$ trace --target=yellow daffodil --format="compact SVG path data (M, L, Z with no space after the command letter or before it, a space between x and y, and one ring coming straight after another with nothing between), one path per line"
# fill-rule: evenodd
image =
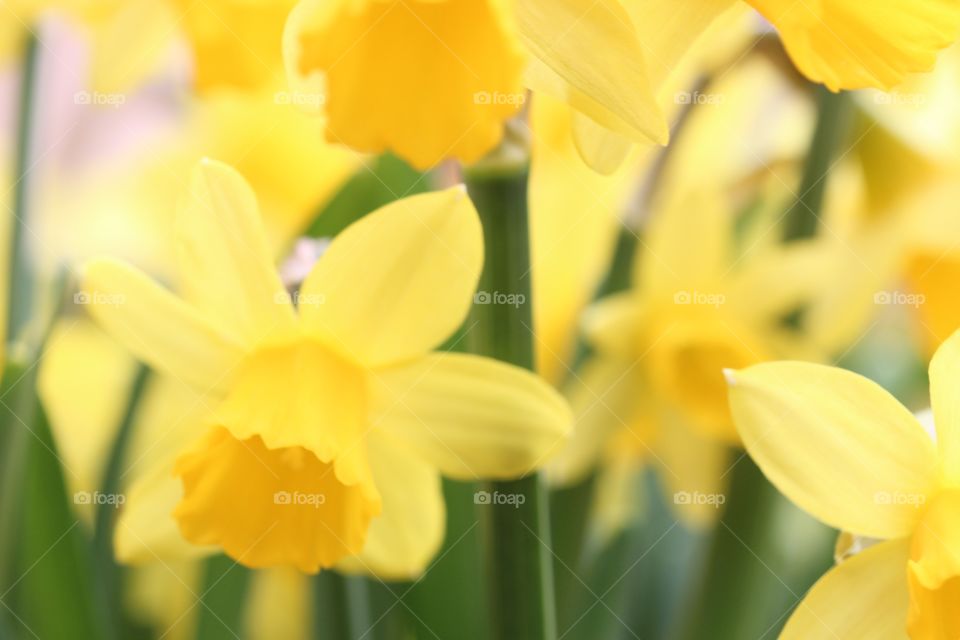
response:
M20 47L24 36L35 28L35 21L46 12L58 12L84 25L93 54L91 73L94 90L109 93L129 91L170 62L179 42L186 43L192 69L193 86L199 91L226 86L247 90L255 90L279 83L284 77L281 42L283 25L296 0L215 0L198 3L181 0L17 0L3 4L5 11L0 49L0 55L11 55Z
M813 3L796 3L789 0L747 0L750 4L777 28L787 50L797 67L809 78L834 90L872 87L890 89L904 80L910 74L933 69L937 53L960 38L960 6L951 0L889 0L877 6L853 0L824 0Z
M768 477L788 498L823 522L857 536L881 540L833 567L809 592L786 626L782 638L912 638L916 640L946 640L960 636L960 611L956 606L960 592L960 408L955 391L960 380L960 333L956 333L939 348L930 365L930 391L937 438L935 443L915 417L880 386L858 375L837 368L794 362L768 363L729 373L731 410L747 450Z
M174 514L183 537L196 545L215 545L248 566L291 565L308 572L335 565L388 575L411 575L421 570L443 537L443 506L437 471L456 477L512 477L529 472L561 442L571 420L565 403L548 385L524 370L473 355L429 353L460 325L470 305L482 263L482 237L476 213L461 188L397 201L366 217L338 236L304 282L294 306L273 267L250 187L230 168L207 160L198 169L178 219L182 299L173 295L127 264L106 258L86 265L84 283L94 317L140 358L197 388L212 405L206 428L179 456L174 468L182 483L182 495Z
M693 194L658 207L636 256L632 289L601 300L587 312L585 330L595 353L566 389L577 420L571 443L550 469L555 479L564 484L577 481L598 463L610 462L622 470L624 454L635 459L635 468L647 462L659 470L664 486L686 520L696 525L711 522L718 512L716 500L683 501L683 495L715 496L722 492L730 445L738 441L727 411L723 374L724 362L754 363L801 348L781 324L788 313L814 294L818 273L830 268L825 254L815 242L782 248L771 235L740 253L735 247L735 217L724 209L720 195ZM695 224L699 233L688 233Z
M326 87L327 138L371 153L390 149L420 168L429 167L450 156L471 163L493 148L501 138L504 121L520 113L526 98L525 87L561 98L603 126L636 141L666 142L667 130L647 76L643 48L626 10L615 0L571 0L504 2L500 0L425 1L385 0L304 0L292 11L285 34L285 56L295 87L323 81Z

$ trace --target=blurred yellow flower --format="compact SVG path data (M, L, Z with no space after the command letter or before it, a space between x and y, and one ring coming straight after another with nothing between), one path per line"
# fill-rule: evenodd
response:
M520 113L526 98L524 86L559 97L605 127L635 140L665 143L668 129L654 98L646 70L643 46L626 10L616 0L525 0L515 3L502 0L359 0L304 0L292 11L285 34L285 55L294 86L308 86L311 79L326 83L327 139L370 152L392 150L422 169L451 156L470 163L498 144L506 120Z
M905 407L875 383L845 370L796 362L766 363L729 374L731 410L747 450L774 485L800 507L827 524L857 535L883 540L837 565L811 589L788 623L781 638L900 638L906 632L915 640L945 640L960 636L960 612L955 605L960 594L960 404L956 390L960 382L960 333L956 333L939 348L930 365L930 391L936 431L936 443Z
M291 565L309 573L337 564L354 570L409 575L420 571L442 540L443 512L437 470L454 477L513 477L530 471L562 441L571 419L565 401L544 382L522 369L473 355L429 353L460 325L469 307L482 264L482 236L477 215L461 188L413 197L384 207L339 234L292 300L274 270L252 191L238 174L225 165L207 161L196 170L190 194L178 215L179 268L183 298L178 298L129 265L110 259L95 260L85 267L84 287L94 317L132 351L158 369L187 382L215 401L206 432L180 455L175 465L184 487L174 515L184 538L197 545L216 545L247 566Z
M910 74L933 69L937 54L960 37L960 6L952 0L885 0L879 3L865 3L860 0L820 0L816 2L795 2L791 0L747 0L778 29L785 47L796 65L810 79L824 84L832 90L874 88L890 89L903 81Z

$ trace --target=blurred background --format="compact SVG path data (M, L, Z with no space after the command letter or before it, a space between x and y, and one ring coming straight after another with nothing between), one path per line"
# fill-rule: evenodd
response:
M943 51L933 72L910 79L894 91L831 92L798 74L774 30L755 13L740 7L725 15L688 50L656 97L672 123L669 147L635 146L600 173L583 161L570 107L544 94L522 96L511 124L528 143L531 264L538 372L568 397L578 421L573 442L547 465L559 638L775 638L808 588L834 563L838 534L799 511L771 486L740 447L727 417L721 369L786 357L838 365L875 379L915 412L929 407L925 367L931 354L960 324L960 215L960 49ZM251 49L246 33L277 43L292 2L236 3L228 17L198 5L178 21L145 2L52 5L4 0L0 13L0 156L6 313L6 365L0 397L0 638L443 638L492 638L486 605L482 487L445 479L446 543L422 577L400 582L327 571L308 577L291 569L251 570L222 555L164 546L159 535L127 546L113 537L118 517L130 518L145 535L167 526L124 508L139 479L176 456L169 432L193 428L189 390L145 368L91 320L76 279L83 261L98 255L121 256L173 287L173 216L195 161L208 156L234 165L254 188L280 271L293 287L341 229L387 202L461 181L461 167L449 160L423 171L392 155L362 154L323 139L322 97L290 89L280 60ZM636 309L609 312L629 297Z

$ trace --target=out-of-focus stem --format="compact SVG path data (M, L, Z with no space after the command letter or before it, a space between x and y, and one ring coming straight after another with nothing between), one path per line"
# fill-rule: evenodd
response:
M784 229L784 239L789 241L810 237L815 234L818 226L827 184L827 177L847 136L852 117L852 104L848 95L844 93L834 93L821 86L816 86L818 111L816 124L805 164L799 191L796 198L786 213Z
M525 146L520 138L508 135L505 144L492 156L466 171L466 184L482 220L485 243L485 266L480 282L480 292L513 294L520 305L497 304L475 305L470 321L469 343L472 351L532 370L534 366L534 353L527 199L528 160ZM539 474L534 473L517 480L489 483L488 492L525 497L510 504L484 504L479 507L484 521L490 578L491 627L494 638L522 638L526 640L552 640L556 635L553 569L551 556L548 499Z

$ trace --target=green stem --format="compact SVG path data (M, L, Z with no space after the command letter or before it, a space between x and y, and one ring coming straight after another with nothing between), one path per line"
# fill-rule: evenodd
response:
M13 204L13 219L4 222L11 225L8 270L7 308L6 325L0 333L4 340L7 361L4 367L0 398L4 403L0 416L0 445L3 451L0 469L0 594L12 584L17 560L17 540L21 525L22 487L30 435L21 423L32 424L36 373L32 355L26 352L12 353L11 338L19 335L29 316L34 278L23 242L25 221L28 211L29 158L32 135L34 98L38 61L36 37L28 33L23 54L18 129L15 151L15 184Z
M527 204L527 186L528 170L525 153L507 144L498 154L467 171L467 187L482 220L485 244L485 265L478 289L492 297L492 304L475 305L471 319L470 343L472 351L532 370L534 366L534 355ZM493 495L508 495L517 498L509 504L490 503L481 506L489 555L491 620L493 636L497 638L522 638L526 640L551 640L556 637L555 607L547 494L538 473L517 480L491 483L486 488ZM496 304L497 295L510 295L517 304Z
M216 555L206 561L195 637L199 640L232 640L242 635L246 597L252 572L225 555Z
M353 639L351 618L356 617L351 614L350 607L351 595L348 586L348 578L334 571L322 571L313 579L314 613L314 637L325 640L349 640Z
M817 233L827 182L827 178L841 146L846 140L852 118L852 102L846 93L834 93L821 86L816 86L818 115L809 151L805 163L800 188L797 196L785 215L784 236L785 240L794 240L811 237Z
M118 511L114 504L104 502L96 505L93 540L94 565L98 575L98 585L102 592L102 602L108 603L108 609L103 615L113 617L117 628L122 624L121 571L114 558L113 547L113 534ZM126 407L109 454L100 485L100 493L107 496L116 496L120 495L123 462L132 433L137 411L149 378L149 369L141 365L138 369L131 386Z
M10 237L9 264L9 283L6 334L8 341L19 338L31 317L35 279L28 249L25 242L26 219L29 214L29 198L31 190L30 155L33 136L35 94L38 64L38 43L32 34L27 36L23 60L19 107L18 134L16 148L15 183L12 229Z

